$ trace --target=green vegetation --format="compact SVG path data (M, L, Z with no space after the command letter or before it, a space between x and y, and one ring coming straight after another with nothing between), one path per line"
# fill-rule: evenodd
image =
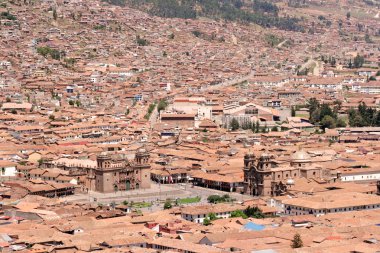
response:
M233 118L231 122L231 129L234 131L240 128L238 120L235 118Z
M257 218L255 219L260 219L264 218L264 214L262 213L261 209L260 209L257 207L252 207L248 206L244 211L244 214L248 217Z
M140 46L146 46L150 44L151 43L147 40L143 38L142 38L138 35L136 38L136 43Z
M60 60L63 55L64 57L65 53L64 51L60 51L56 49L53 49L47 46L44 47L38 47L37 49L37 53L41 55L46 58L49 56L54 59L56 60Z
M203 221L203 225L207 226L211 224L211 221L213 221L218 219L215 213L209 213L205 219Z
M106 28L106 26L104 25L96 25L92 28L95 30L105 30Z
M64 61L65 64L63 65L66 67L73 67L76 62L76 59L74 58L65 58Z
M244 219L248 218L249 217L259 219L261 219L265 217L261 210L257 207L252 207L248 206L245 210L238 210L231 212L231 217L233 218L240 217Z
M365 37L364 38L366 43L373 43L373 41L369 35L370 34L365 34Z
M144 117L145 119L149 120L150 117L156 106L156 103L153 103L149 105L147 113Z
M226 194L222 196L216 195L210 195L207 199L208 202L211 203L215 204L218 203L230 202L235 201L227 194Z
M380 111L377 112L376 110L372 108L367 106L363 101L362 103L360 103L357 109L351 109L348 111L349 119L349 125L353 127L375 126L380 126Z
M254 0L252 8L256 11L258 10L265 13L271 13L275 15L276 16L278 15L279 9L275 4L273 4L270 2L258 0Z
M364 57L359 55L358 55L354 58L353 67L358 68L362 67L364 63Z
M180 199L179 199L175 202L178 204L186 204L197 203L201 201L201 197L197 196L198 197L191 197Z
M57 20L57 12L55 8L53 11L53 19L56 20Z
M165 99L161 99L158 104L157 109L159 112L163 110L165 110L168 105L168 103Z
M148 202L134 202L136 203L131 203L131 207L134 208L147 208L152 206L152 203Z
M249 23L253 23L265 27L276 27L283 30L304 31L304 28L299 23L299 19L290 17L280 17L278 14L280 9L275 5L268 1L260 0L249 1L235 0L102 0L113 4L123 6L127 4L132 7L148 12L149 14L166 18L174 18L193 19L201 17L205 17L218 20L235 21L248 24Z
M329 128L342 127L346 127L346 122L341 118L337 117L338 112L341 108L341 101L335 101L331 107L326 104L320 104L314 97L308 100L308 106L310 114L310 122L314 124L316 123L321 125L322 129ZM350 109L348 112L349 118L349 125L352 127L376 126L380 126L380 112L378 112L374 109L368 106L364 103L360 103L357 109Z
M0 19L15 20L17 19L16 16L13 15L8 11L4 12L1 12L0 15Z
M318 100L315 98L310 98L307 103L307 107L309 108L310 118L310 122L313 124L320 124L322 128L322 129L329 128L341 127L345 127L346 125L345 121L341 119L338 119L338 112L341 108L341 101L335 100L332 109L329 105L325 104L320 104Z
M170 200L167 200L164 205L164 208L165 210L173 208L172 207L172 205Z
M283 38L281 38L276 35L272 34L266 34L265 36L265 40L269 46L274 47L281 43L283 40Z
M241 210L237 210L232 212L231 213L231 218L235 218L240 217L244 219L248 218L248 216L244 213L245 212Z
M293 239L292 242L291 247L294 248L299 248L303 247L303 242L300 235L298 234L299 233L295 234Z

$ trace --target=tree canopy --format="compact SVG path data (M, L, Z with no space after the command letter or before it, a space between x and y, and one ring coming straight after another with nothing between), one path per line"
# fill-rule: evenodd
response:
M255 0L251 2L239 0L102 0L105 2L116 5L123 6L128 5L131 7L145 11L152 15L167 18L173 18L194 19L200 17L205 17L218 20L221 19L228 21L235 21L243 23L253 23L265 27L276 27L283 30L304 31L304 28L301 26L298 18L290 17L280 17L278 14L280 9L274 4L265 0Z

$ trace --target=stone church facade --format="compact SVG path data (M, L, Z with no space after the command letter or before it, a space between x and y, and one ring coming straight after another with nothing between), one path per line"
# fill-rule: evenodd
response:
M244 193L255 196L277 196L285 194L288 188L294 185L295 179L303 177L309 179L330 180L331 177L329 171L314 165L309 155L301 150L293 154L289 163L285 165L278 163L273 156L264 152L258 159L254 154L249 153L244 156Z
M106 193L118 191L126 191L136 189L143 189L150 188L150 172L149 153L145 149L141 149L136 152L134 161L129 161L125 158L119 157L113 157L107 154L102 154L97 157L97 167L93 171L95 187L95 191Z

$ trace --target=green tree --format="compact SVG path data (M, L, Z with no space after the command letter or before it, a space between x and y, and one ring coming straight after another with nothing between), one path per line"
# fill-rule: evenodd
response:
M209 213L208 215L208 219L211 221L217 220L218 218L215 213Z
M355 68L359 68L363 66L364 62L364 57L359 55L358 55L354 58L354 60L353 64Z
M170 209L172 208L172 204L170 200L167 200L164 204L164 208L165 210Z
M257 120L256 125L255 133L259 133L260 131L260 122L258 121Z
M53 9L53 19L56 20L57 20L57 13L56 9Z
M259 219L264 218L264 214L262 212L259 208L254 206L255 207L252 207L248 206L244 211L244 212L246 215L246 216Z
M73 100L69 100L69 105L73 106L75 103Z
M140 46L146 46L150 44L149 41L143 38L141 38L138 34L136 38L136 43Z
M248 218L248 216L243 212L245 211L240 210L236 210L232 212L231 213L231 218L235 218L240 217L244 219Z
M163 110L165 110L168 105L168 103L165 99L161 99L163 100L160 100L158 104L157 109L159 112Z
M349 12L346 13L347 20L349 20L351 16L351 13Z
M346 127L347 125L345 121L341 118L337 118L339 119L336 121L336 127Z
M303 242L300 235L297 233L296 233L293 238L291 246L293 248L299 248L303 247Z
M317 99L315 98L310 98L307 102L307 106L309 110L310 118L310 122L314 124L320 121L322 117L321 116L321 105ZM329 115L329 113L328 108L324 107L324 115Z
M323 129L327 128L332 129L336 127L336 123L334 118L329 115L325 115L323 119L321 121L321 125Z
M219 195L209 195L207 199L208 203L212 203L214 204L220 202L221 198Z
M209 226L211 223L211 221L207 218L206 217L203 221L203 225L205 226Z
M296 116L296 111L293 105L291 108L291 116L294 117Z
M369 34L365 34L365 37L364 38L366 43L373 43L373 42Z
M251 124L251 129L254 134L256 131L256 123L253 121Z
M235 118L233 118L231 122L231 129L234 131L238 129L239 129L240 125L239 127L239 123L237 119Z
M330 116L335 119L336 117L335 113L333 111L330 107L330 106L326 104L322 104L320 109L319 118L318 120L320 121L321 120L326 116Z
M7 104L8 103L12 101L11 100L8 96L6 99Z

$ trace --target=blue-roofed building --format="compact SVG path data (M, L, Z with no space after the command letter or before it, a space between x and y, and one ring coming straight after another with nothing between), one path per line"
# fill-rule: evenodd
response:
M246 230L255 231L260 231L265 229L265 226L263 225L257 224L252 222L248 222L248 223L244 225L244 229Z

